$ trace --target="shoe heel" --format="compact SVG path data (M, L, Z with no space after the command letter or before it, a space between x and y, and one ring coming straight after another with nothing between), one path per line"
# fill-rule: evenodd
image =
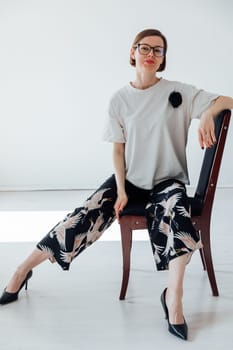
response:
M166 287L162 294L160 299L161 301L162 306L164 311L166 321L167 319L168 321L168 311L165 300L165 296L167 288Z
M32 270L30 270L27 275L25 279L20 288L21 289L25 284L25 290L29 289L28 288L28 282L30 278L31 278L33 273Z
M28 280L26 280L25 285L25 290L29 289L28 288Z

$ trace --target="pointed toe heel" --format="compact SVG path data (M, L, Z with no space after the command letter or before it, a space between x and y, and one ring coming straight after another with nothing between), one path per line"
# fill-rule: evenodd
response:
M2 305L10 303L16 301L18 299L18 295L21 289L25 286L25 290L27 290L28 286L28 281L32 276L33 273L32 270L30 270L21 285L17 292L13 293L7 292L5 288L0 299L0 304Z
M184 340L187 340L188 338L188 328L186 323L185 320L183 324L175 325L169 323L169 327L168 329L170 333Z
M171 324L169 320L169 314L168 309L166 303L166 299L165 299L167 288L165 288L165 289L161 295L161 299L160 297L161 302L165 315L165 319L167 319L168 325L168 329L170 333L184 340L187 340L188 338L188 327L186 322L184 318L184 324Z

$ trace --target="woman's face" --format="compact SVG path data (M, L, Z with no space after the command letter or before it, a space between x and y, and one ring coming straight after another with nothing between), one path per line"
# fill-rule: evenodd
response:
M164 48L164 44L162 38L158 36L149 36L139 40L141 41L137 44L140 44L141 54L138 47L136 48L132 48L131 51L131 57L135 60L136 66L137 71L140 71L154 73L158 70L162 62L163 62L164 56L157 57L162 53L160 53L161 49L159 48ZM142 44L144 44L148 45L153 48L155 47L155 52L151 49L148 54L145 54L144 50L141 50L144 48Z

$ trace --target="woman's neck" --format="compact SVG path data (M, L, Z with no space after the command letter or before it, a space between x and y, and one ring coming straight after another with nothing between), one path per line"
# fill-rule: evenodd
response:
M136 79L132 82L131 83L132 86L138 89L146 89L156 84L156 83L161 79L157 77L153 75L154 76L136 76Z

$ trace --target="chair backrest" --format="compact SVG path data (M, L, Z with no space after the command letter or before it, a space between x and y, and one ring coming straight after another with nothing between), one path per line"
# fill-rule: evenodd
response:
M227 134L231 114L231 110L223 110L215 119L215 133L217 141L213 147L206 149L203 160L198 182L195 193L195 199L197 199L202 203L203 207L207 201L211 207L217 183L221 162Z

